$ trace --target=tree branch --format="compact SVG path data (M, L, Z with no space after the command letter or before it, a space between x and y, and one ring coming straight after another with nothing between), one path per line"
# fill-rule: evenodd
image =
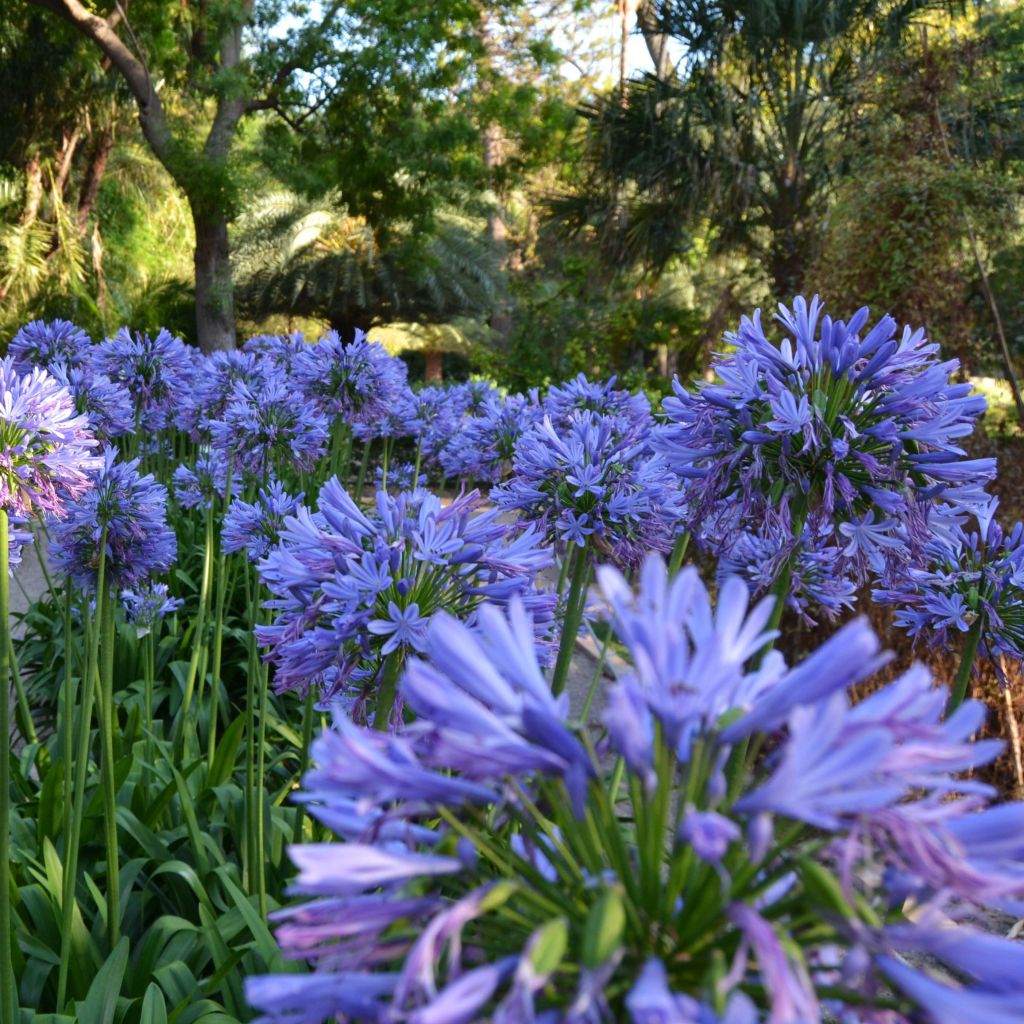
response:
M78 31L97 45L123 77L138 105L140 126L146 139L154 153L173 175L173 171L168 165L171 147L171 134L160 98L153 88L147 68L131 51L113 30L123 17L123 12L114 12L106 19L93 14L78 0L27 0L33 5L53 12L66 20Z

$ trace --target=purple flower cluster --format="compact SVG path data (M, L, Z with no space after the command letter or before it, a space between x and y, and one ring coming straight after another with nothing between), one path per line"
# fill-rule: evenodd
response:
M235 474L257 481L267 481L271 475L292 468L304 471L312 470L328 448L328 421L311 402L282 377L274 377L253 388L238 383L221 417L210 423L211 444L225 462L230 461Z
M353 342L345 344L333 330L313 345L302 346L292 356L290 369L292 378L323 415L333 418L339 417L349 424L368 423L388 413L390 404L406 384L405 364L390 356L379 344L367 341L363 331L357 331Z
M944 692L918 667L854 705L845 693L884 662L869 626L857 619L792 670L775 653L747 669L768 638L771 600L748 609L747 589L735 577L724 582L714 609L694 569L670 579L659 560L644 565L638 595L614 569L598 571L616 634L633 662L609 691L605 716L610 750L626 767L608 775L583 726L570 725L566 700L552 697L536 658L528 613L515 601L506 614L483 606L473 629L442 613L431 621L424 646L428 661L411 660L399 689L417 721L398 735L377 733L339 717L317 742L303 800L342 842L292 847L297 892L312 899L278 913L278 939L288 956L310 961L315 973L250 979L247 996L272 1022L354 1021L673 1021L705 1024L837 1020L892 1024L1017 1019L1024 991L1020 946L965 924L973 907L1024 910L1024 804L990 806L990 789L962 775L992 758L998 743L969 741L985 710L971 701L943 722ZM767 733L780 739L759 774L737 779L726 770L735 746Z
M475 480L487 483L499 483L511 471L517 443L526 431L541 421L544 412L535 396L511 395L504 397L492 394L486 397L477 412L464 420L458 431L454 432L440 452L439 459L444 474L449 477Z
M603 417L595 413L577 413L564 431L558 433L549 418L527 431L516 445L513 477L491 492L492 499L504 510L517 510L523 520L539 524L550 538L566 545L591 546L603 557L624 565L639 565L649 551L667 552L687 512L683 489L660 455L652 455L645 443L623 438L618 417Z
M222 531L222 551L232 553L244 550L250 561L256 562L265 557L278 542L286 519L294 515L300 506L304 495L291 496L279 481L271 480L268 486L259 490L255 502L246 502L237 498L232 501L224 517Z
M122 591L120 596L127 622L134 626L138 638L155 633L163 619L168 615L176 613L184 604L182 599L171 597L166 583L157 583Z
M87 418L90 428L96 437L107 441L130 434L135 430L134 418L135 414L129 393L125 387L114 383L105 375L94 370L88 360L75 365L58 361L48 364L48 371L72 396L76 410Z
M999 500L994 499L973 513L978 529L967 530L965 512L952 506L938 506L931 519L932 538L925 547L923 559L907 568L891 588L873 590L873 598L879 603L897 605L896 623L914 637L930 636L946 647L951 635L965 634L977 623L981 652L997 663L1000 654L1024 662L1024 524L1018 523L1006 534L994 518Z
M139 460L119 461L117 450L107 447L100 467L90 477L91 488L66 509L66 516L54 524L51 557L54 564L84 590L96 589L102 541L105 537L105 582L110 591L134 589L147 583L153 575L167 571L173 563L176 553L176 538L167 523L167 490L150 475L141 475L138 470Z
M594 413L603 420L613 422L617 436L638 441L648 434L653 423L649 401L645 395L615 388L616 376L606 381L590 381L582 373L559 386L551 385L544 399L544 410L557 430L569 429L579 413Z
M758 530L769 517L793 523L791 549L810 537L813 550L835 546L840 552L832 570L862 582L869 573L887 579L915 557L927 528L928 506L938 497L972 493L995 473L994 459L968 459L956 441L970 432L986 405L983 397L970 394L971 385L950 383L957 360L942 362L922 331L906 330L897 337L895 320L886 316L863 335L869 311L862 308L847 322L824 316L817 296L809 303L797 297L791 310L781 305L777 318L787 335L777 344L766 337L758 312L725 338L736 350L715 359L716 382L689 392L676 380L675 397L664 400L669 424L652 442L680 475L690 478L694 521L719 528L702 528L701 539L717 553L726 553L749 530Z
M180 398L189 392L194 371L193 352L178 338L162 328L155 337L123 328L111 339L105 340L89 354L92 369L126 388L133 404L136 429L145 435L155 434L172 424Z
M201 448L192 467L183 463L176 468L173 475L174 494L179 505L185 509L200 508L208 511L217 499L223 500L227 497L228 467L221 451Z
M269 646L278 688L304 690L316 685L327 699L343 693L350 702L366 698L382 671L383 655L421 649L426 619L440 608L469 619L484 600L506 603L515 595L523 596L537 616L538 637L546 638L552 622L555 597L536 590L534 576L551 562L551 554L533 530L517 532L499 522L497 510L480 511L480 498L474 491L443 507L439 499L425 491L377 494L375 511L363 513L334 477L322 487L315 512L303 507L285 520L280 543L259 565L260 576L273 597L268 606L278 612L274 624L256 630L261 643Z
M7 354L13 358L17 371L27 373L36 368L45 368L58 361L69 367L74 367L88 361L92 344L88 334L69 321L56 319L50 322L33 321L20 328L8 345Z
M80 498L91 486L89 473L102 461L92 452L97 443L90 430L87 418L77 413L70 393L50 374L37 367L24 374L19 373L11 356L0 360L0 504L9 514L27 518L36 510L60 516L66 501Z

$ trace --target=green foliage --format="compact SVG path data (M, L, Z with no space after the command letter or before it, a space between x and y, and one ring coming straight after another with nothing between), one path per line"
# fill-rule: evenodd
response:
M102 778L98 756L88 761L78 885L75 890L66 1000L58 1006L57 989L62 946L62 866L65 861L63 732L56 712L65 682L65 651L70 658L72 692L80 692L85 652L81 624L73 618L71 634L64 636L64 607L46 594L24 615L25 636L17 645L22 674L31 681L29 693L48 739L22 748L16 768L11 836L20 1004L34 1009L33 1020L126 1024L166 1021L225 1024L252 1019L243 994L243 978L268 971L302 970L283 961L265 917L281 902L292 870L284 849L294 837L315 838L320 833L288 799L301 773L303 740L292 725L302 713L294 695L272 699L261 729L267 786L262 798L266 827L262 851L268 905L261 907L242 847L251 827L243 735L248 675L255 663L248 656L248 614L241 586L234 586L225 619L226 655L221 671L223 724L209 755L210 702L205 700L197 720L198 744L181 749L174 738L182 710L182 682L189 652L200 637L171 626L155 645L154 732L143 728L147 639L119 621L114 666L116 715L115 760L121 889L121 942L111 950L106 919L107 872L103 839ZM184 518L178 523L181 556L172 587L187 601L179 622L195 622L202 553L195 524ZM93 731L89 750L99 748Z
M335 193L310 202L288 193L267 194L250 208L235 234L235 267L238 280L237 299L241 311L255 321L276 314L323 318L338 327L364 326L396 319L444 321L458 314L488 313L504 287L497 254L485 236L482 222L453 210L438 212L431 235L406 231L390 234L388 246L381 246L363 219L350 215Z
M973 39L960 44L930 39L890 58L883 75L862 93L867 114L847 147L849 173L839 182L820 257L811 274L815 289L828 296L835 310L851 310L865 304L888 311L903 322L926 325L932 337L972 365L978 362L970 346L971 332L991 319L982 305L969 301L978 273L969 237L1005 244L1007 226L1015 221L1012 183L997 162L974 159L956 144L977 136L978 112L975 102L983 96L980 80L964 70L982 66L987 56Z

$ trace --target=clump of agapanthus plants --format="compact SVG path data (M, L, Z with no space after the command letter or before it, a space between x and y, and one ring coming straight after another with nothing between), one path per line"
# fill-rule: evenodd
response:
M669 425L652 442L680 475L691 478L692 521L703 524L699 538L717 554L725 554L748 530L758 531L768 518L787 518L793 527L785 549L790 557L775 583L779 597L788 592L788 574L807 535L815 545L835 543L840 554L833 570L860 584L870 576L892 578L919 554L931 503L944 494L981 484L995 475L994 459L970 459L956 441L970 433L986 405L983 396L971 394L971 385L951 383L957 360L940 361L937 345L929 343L922 330L897 332L896 321L887 316L867 331L868 309L861 309L846 322L822 315L821 301L796 298L792 310L780 305L776 319L784 331L781 340L768 339L758 312L725 338L735 350L717 356L713 364L718 379L691 392L675 380L675 396L664 403ZM722 515L722 509L737 509L737 515Z
M91 476L91 489L66 508L64 517L54 523L51 559L56 569L73 581L83 594L82 619L89 619L89 642L81 708L73 744L71 722L65 726L65 792L69 793L66 821L65 913L59 989L64 991L71 938L71 917L82 826L82 811L89 760L90 718L95 699L101 747L101 786L105 821L107 930L111 942L116 944L120 934L120 849L118 839L114 735L120 730L114 698L115 595L124 590L143 589L172 566L176 553L176 537L167 522L167 489L150 475L139 473L139 459L123 461L114 447L105 448L101 467ZM147 701L147 713L152 716L152 701ZM152 729L151 716L145 726Z
M566 698L552 695L536 658L529 617L522 607L481 609L474 629L441 613L429 625L424 660L412 659L400 684L402 698L418 717L403 733L380 734L340 717L318 739L302 800L341 841L292 847L297 893L311 898L277 913L278 939L287 956L311 963L314 974L251 978L246 994L268 1021L600 1022L727 1024L839 1021L875 1024L1017 1020L1024 991L1022 947L980 929L979 907L1020 910L1024 896L1024 804L990 806L991 790L961 774L991 759L1000 744L970 740L984 719L984 707L971 701L943 722L945 692L918 666L856 705L846 692L885 662L865 621L851 622L794 669L775 652L758 658L770 638L771 598L749 609L747 587L734 577L722 584L716 609L692 568L671 579L657 558L644 566L637 595L613 568L599 574L614 629L632 664L608 691L603 740L570 718ZM744 755L750 746L769 752L756 762Z
M38 366L21 374L12 355L0 360L0 691L4 692L0 705L0 1000L5 1008L17 1005L12 966L10 856L11 731L9 690L11 641L10 634L9 576L11 564L20 560L20 548L31 536L22 528L36 513L65 517L68 504L84 497L93 483L91 473L102 461L93 453L97 443L90 430L87 418L76 411L71 394L55 378ZM14 678L20 703L25 699L17 674Z
M989 659L1002 679L1001 658L1008 657L1019 663L1024 662L1024 524L1018 523L1006 533L995 518L999 499L991 498L987 504L968 513L949 505L938 506L931 517L932 535L919 562L908 567L890 588L873 590L873 600L898 607L894 621L916 639L924 636L944 647L950 647L954 637L963 637L961 664L951 698L951 709L959 705L965 696L970 675L979 654ZM969 519L975 519L976 529L969 528Z
M534 643L545 644L551 631L555 598L536 588L535 575L551 563L552 555L535 530L517 530L499 521L497 510L484 511L477 492L461 495L446 507L428 491L377 493L374 509L363 512L334 477L322 487L315 512L305 507L285 520L280 543L258 566L261 579L272 595L268 606L278 614L272 625L256 629L260 642L268 647L277 688L305 691L314 686L325 700L340 700L360 721L371 717L382 730L393 713L396 678L407 654L422 650L428 618L439 609L469 620L485 600L505 603L518 594L535 613Z

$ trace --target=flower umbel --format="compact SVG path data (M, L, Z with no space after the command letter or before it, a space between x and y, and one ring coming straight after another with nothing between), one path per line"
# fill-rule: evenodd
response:
M411 659L399 689L417 720L402 734L379 734L340 718L319 739L303 799L342 842L293 848L299 892L313 899L280 912L278 938L287 953L314 965L311 978L269 977L251 980L247 996L272 1020L558 1021L809 1022L826 1019L901 1024L922 1020L1014 1019L1024 993L1019 946L951 923L971 902L1016 907L1024 894L1023 805L985 809L991 792L959 774L992 758L996 745L968 741L984 710L971 702L943 723L944 692L917 668L853 706L844 692L880 664L877 640L861 619L849 624L799 666L788 670L777 653L746 667L765 642L771 601L750 608L743 583L726 580L716 609L693 569L670 581L662 563L647 561L636 595L614 569L599 571L616 633L632 662L609 693L607 758L548 689L535 655L528 615L515 600L507 612L481 607L474 629L441 613L428 626L424 661ZM725 776L734 744L786 724L788 731L757 777ZM955 970L962 980L935 977L900 956L922 950ZM907 893L918 901L912 921L899 910Z

